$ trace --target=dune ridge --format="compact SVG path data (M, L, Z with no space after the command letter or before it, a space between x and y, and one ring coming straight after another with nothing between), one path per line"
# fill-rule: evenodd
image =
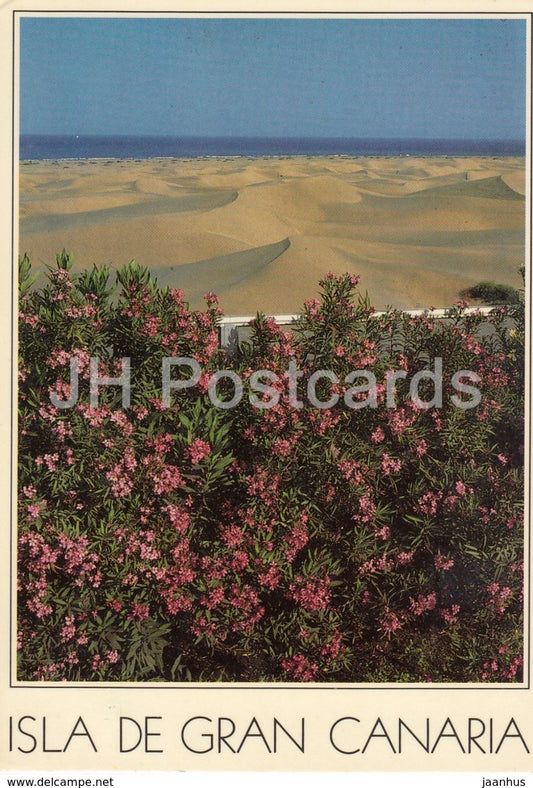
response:
M193 194L182 197L177 197L139 202L132 202L128 204L88 211L41 214L30 216L21 220L21 233L28 233L51 232L71 228L92 226L117 222L123 222L139 218L144 219L160 214L169 214L198 211L209 211L227 204L236 199L238 195L237 191Z
M66 247L80 268L97 263L119 267L133 259L151 268L160 283L182 288L193 307L201 306L204 292L219 292L226 314L293 312L300 310L304 300L317 296L318 281L326 271L357 273L376 307L450 306L464 290L482 279L492 279L519 287L525 252L525 163L523 158L427 157L290 157L180 160L31 162L20 167L19 251L28 253L37 268L52 263L57 252Z
M278 242L187 264L181 265L178 269L173 266L165 266L153 269L153 273L161 286L175 286L175 279L179 276L179 287L184 290L187 300L197 302L208 292L203 287L203 283L208 282L212 283L211 291L223 296L233 288L254 278L261 271L266 268L289 248L290 240L286 238Z

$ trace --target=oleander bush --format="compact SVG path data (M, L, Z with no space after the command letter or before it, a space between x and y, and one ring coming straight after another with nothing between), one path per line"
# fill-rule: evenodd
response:
M106 267L73 275L70 258L62 252L44 287L34 288L29 259L20 262L18 512L19 680L73 681L506 682L521 680L523 628L523 449L524 317L521 303L482 317L459 303L445 320L393 311L377 316L353 277L324 277L320 299L305 303L299 323L288 333L262 314L253 321L251 338L230 356L218 346L220 311L215 295L207 294L205 311L190 311L180 290L158 287L148 271L133 263L119 271L112 286ZM121 378L126 357L132 366L129 407L120 385L99 385L98 402L90 400L90 358L99 357L99 377ZM193 366L175 361L170 405L163 401L162 363L165 358L196 360L201 373L192 386ZM71 359L76 358L79 386L71 377ZM227 371L215 387L213 374Z

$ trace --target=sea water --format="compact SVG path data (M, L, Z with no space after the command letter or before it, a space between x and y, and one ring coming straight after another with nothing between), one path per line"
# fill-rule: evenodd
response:
M126 159L240 157L330 156L524 156L526 143L522 140L488 140L396 139L262 137L247 138L237 137L121 136L52 135L20 135L19 160L96 159Z

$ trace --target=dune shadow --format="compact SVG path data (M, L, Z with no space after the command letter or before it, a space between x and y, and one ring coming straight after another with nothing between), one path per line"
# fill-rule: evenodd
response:
M238 196L238 191L227 191L190 194L185 196L150 200L129 205L122 205L99 210L85 211L67 214L63 213L42 214L23 218L20 223L20 233L38 233L86 227L166 214L196 211L206 212L226 205L236 200Z

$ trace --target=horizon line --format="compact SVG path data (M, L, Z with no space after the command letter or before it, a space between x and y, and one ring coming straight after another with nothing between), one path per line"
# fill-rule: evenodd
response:
M113 133L109 132L101 133L45 132L24 132L20 131L19 137L65 137L78 138L82 137L140 139L144 138L167 139L236 139L259 140L267 139L272 140L331 140L392 141L396 140L409 141L491 142L514 142L518 143L527 141L525 137L470 137L460 136L456 137L422 136L364 136L342 135L266 135L210 134L206 135L170 133L158 134L149 133L143 134L121 133Z

